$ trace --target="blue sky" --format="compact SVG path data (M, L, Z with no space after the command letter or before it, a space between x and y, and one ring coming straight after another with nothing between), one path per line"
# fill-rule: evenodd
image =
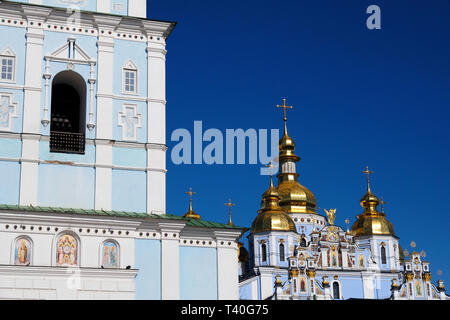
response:
M450 18L450 0L420 1L407 0L385 1L350 0L346 1L197 1L150 0L148 17L179 22L167 43L167 143L171 149L177 142L170 142L171 132L184 127L193 133L194 120L202 120L204 129L262 129L283 128L282 112L274 107L284 99L295 108L288 113L289 133L298 146L296 152L302 159L297 166L299 181L314 193L321 208L337 208L336 223L345 228L344 219L349 218L352 224L362 211L359 202L366 189L365 176L361 173L367 165L375 172L371 179L372 191L386 201L385 210L404 249L411 250L409 243L414 239L418 251L424 250L432 266L433 282L442 277L450 287L450 260L448 247L450 218L449 200L450 196L450 134L448 130L450 98ZM169 213L181 215L188 211L186 192L190 185L197 193L194 197L194 210L205 220L227 223L227 208L224 204L230 197L237 206L233 208L233 223L249 227L257 213L262 195L269 183L268 177L259 175L260 165L173 165L168 149L167 208ZM366 29L367 7L373 3L381 7L381 30ZM437 269L444 271L440 278L436 273Z

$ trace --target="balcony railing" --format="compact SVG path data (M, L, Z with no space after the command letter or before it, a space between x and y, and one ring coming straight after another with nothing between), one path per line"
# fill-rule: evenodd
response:
M63 153L85 154L85 135L80 133L76 133L60 132L50 131L50 152Z

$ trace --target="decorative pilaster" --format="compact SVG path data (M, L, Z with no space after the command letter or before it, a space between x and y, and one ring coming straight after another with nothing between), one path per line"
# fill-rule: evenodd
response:
M23 5L23 10L28 22L26 37L25 78L24 93L23 118L22 151L22 160L21 167L19 204L25 206L38 204L38 173L39 151L39 144L41 109L43 47L44 34L43 23L52 10L48 8L35 7Z
M180 271L179 248L179 234L184 227L186 222L182 223L170 223L159 223L158 226L160 228L161 236L161 300L178 300L180 297Z
M96 143L95 198L95 210L110 210L112 206L112 201L111 197L112 189L112 149L113 145L109 142L113 139L113 98L114 66L114 39L113 32L115 28L120 22L121 18L117 17L98 15L94 15L95 22L98 28L104 30L104 33L99 33L97 44L98 52L97 69L98 67L97 82L94 78L94 69L91 63L91 69L90 76L88 80L90 96L89 109L89 120L87 126L90 131L94 129L93 109L94 101L94 85L97 84L97 104L96 113L97 117L96 126Z
M236 257L238 253L238 247L237 240L241 235L241 231L214 231L217 245L217 265L218 287L218 300L239 300L239 287L237 279L239 278L237 261Z
M164 38L148 31L147 53L148 61L148 82L147 95L148 101L147 105L148 111L148 116L147 123L148 131L147 135L149 144L164 146L166 145L166 117L165 119L166 95L165 83L166 81L165 70L166 54ZM166 188L165 184L166 176L165 172L166 166L166 150L162 148L148 148L147 156L148 162L148 167L157 169L160 171L149 171L147 174L147 213L164 214L166 210L165 204L166 194Z

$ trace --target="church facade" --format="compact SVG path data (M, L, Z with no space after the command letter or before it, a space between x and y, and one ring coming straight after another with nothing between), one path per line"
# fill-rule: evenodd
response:
M165 85L166 41L175 26L173 22L146 19L146 0L18 0L0 2L0 298L15 299L238 299L238 239L245 230L234 226L204 221L191 208L185 216L171 215L166 212L166 180Z
M279 166L278 183L275 187L271 176L269 187L262 196L261 208L253 221L248 239L248 250L240 243L240 299L261 300L271 299L280 300L330 300L363 299L426 300L448 300L442 279L435 284L431 280L430 262L423 260L424 255L415 251L410 254L403 251L391 222L387 219L382 201L372 192L369 177L373 172L367 168L363 173L367 174L367 191L360 201L363 210L350 229L348 218L346 230L334 224L336 209L325 210L326 216L318 214L315 195L299 182L295 164L301 159L295 153L295 141L288 135L287 128L286 108L292 108L284 104L285 112L284 119L285 125L284 134L279 143Z

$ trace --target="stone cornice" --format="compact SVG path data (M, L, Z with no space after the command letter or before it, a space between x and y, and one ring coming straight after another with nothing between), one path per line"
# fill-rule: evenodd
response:
M70 268L66 267L38 266L22 266L4 265L0 265L0 275L29 276L35 276L42 277L43 274L51 276L69 277L72 276L72 272L76 272L78 276L87 278L94 277L109 277L127 279L134 279L138 272L138 269L103 269L97 268L75 267Z
M147 41L147 37L153 36L160 37L165 39L169 36L176 24L173 22L153 20L149 20L142 18L123 16L124 17L111 14L85 11L81 11L79 14L81 28L96 29L98 33L100 30L110 32L115 31L138 34L145 37L144 41ZM67 20L71 17L72 13L68 12L66 8L61 8L30 4L17 3L0 1L0 17L12 19L23 19L26 21L40 23L36 27L40 29L47 30L46 23L65 25ZM133 37L127 37L124 40L134 41ZM26 25L12 25L18 27L26 27ZM50 30L57 32L66 32L63 30Z

